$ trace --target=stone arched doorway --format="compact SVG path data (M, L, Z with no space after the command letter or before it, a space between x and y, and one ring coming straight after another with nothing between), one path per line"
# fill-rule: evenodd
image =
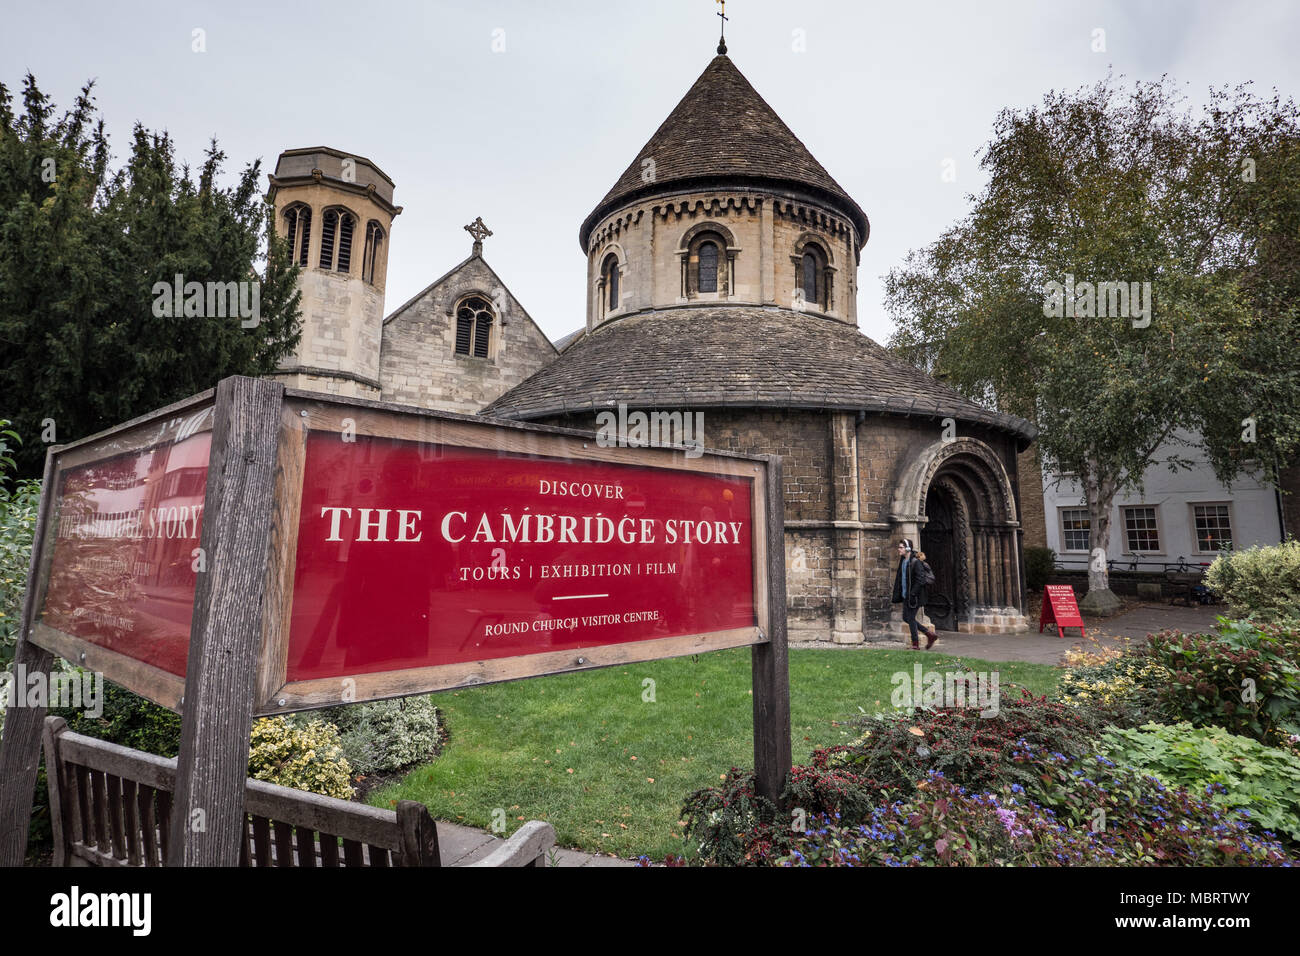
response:
M939 629L975 632L1008 632L1028 629L1021 609L1023 592L1020 555L1020 527L1010 478L994 450L977 439L963 438L933 444L909 466L896 491L894 519L902 536L917 538L936 576L926 614Z
M959 531L961 519L960 505L944 487L932 486L927 495L924 512L927 519L920 532L919 542L936 577L935 585L930 590L930 599L925 610L935 628L954 631L964 610L961 599L967 558L964 537Z

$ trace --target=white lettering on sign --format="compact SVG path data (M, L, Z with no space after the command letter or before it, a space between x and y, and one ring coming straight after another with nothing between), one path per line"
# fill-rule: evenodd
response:
M625 514L609 516L526 512L522 514L450 511L438 518L439 535L446 543L527 544L665 544L736 545L743 543L744 521L647 518ZM422 541L422 510L399 508L354 508L339 506L322 506L320 517L328 520L327 543L353 540L363 543L414 543ZM623 500L625 490L619 485L539 479L539 494ZM196 533L199 526L197 509L190 521Z
M618 485L583 482L571 482L543 479L539 482L539 494L591 498L610 498L623 499L623 488Z

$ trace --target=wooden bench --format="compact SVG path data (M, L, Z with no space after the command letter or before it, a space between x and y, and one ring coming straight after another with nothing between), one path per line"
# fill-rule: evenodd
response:
M68 731L64 718L47 717L43 732L56 866L163 866L166 861L177 762ZM441 866L437 829L425 806L415 801L399 801L396 812L249 779L245 789L245 822L241 854L241 866L314 867ZM471 866L543 866L556 838L551 824L530 820L494 852Z

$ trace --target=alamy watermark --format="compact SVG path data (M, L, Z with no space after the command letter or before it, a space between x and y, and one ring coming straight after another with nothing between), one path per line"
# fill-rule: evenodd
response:
M1044 284L1043 315L1049 318L1090 318L1131 318L1133 328L1145 328L1150 325L1153 311L1152 282L1129 282L1111 281L1095 283L1085 282L1076 283L1073 275L1066 273L1064 284L1053 280Z
M890 677L894 688L890 701L895 708L911 710L919 707L928 709L977 707L981 717L996 717L1000 711L999 672L953 672L925 671L921 663L916 663L911 674L905 671L896 672Z
M704 453L704 412L628 411L626 404L619 402L617 411L607 410L599 412L596 417L597 429L596 441L599 447L647 447L653 445L679 445L686 448L686 458L698 458Z
M155 317L240 318L241 328L255 328L260 322L260 283L255 281L225 282L185 282L182 274L176 274L172 283L161 281L155 283L152 288L154 299L152 310Z
M104 700L104 678L102 672L72 671L57 671L50 673L39 671L28 673L25 665L20 662L14 665L13 671L0 672L0 708L38 707L80 708L86 717L97 718L102 717Z

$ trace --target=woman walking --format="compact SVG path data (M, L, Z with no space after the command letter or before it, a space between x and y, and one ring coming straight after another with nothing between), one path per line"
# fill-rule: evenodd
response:
M899 563L894 583L892 602L903 604L902 615L910 630L912 649L919 650L918 629L927 635L926 649L930 650L938 639L937 633L919 624L916 619L917 615L924 606L927 598L924 556L915 551L913 543L910 539L902 539L898 545Z

